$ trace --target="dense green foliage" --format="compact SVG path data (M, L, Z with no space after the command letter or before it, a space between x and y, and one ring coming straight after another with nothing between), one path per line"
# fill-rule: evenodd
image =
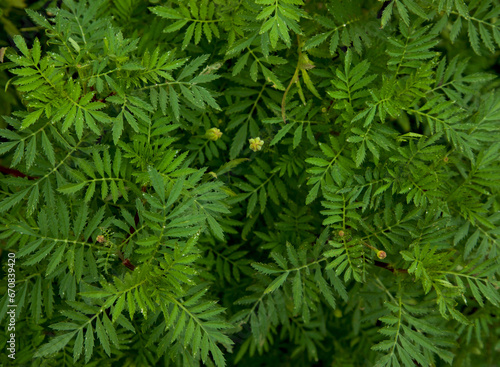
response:
M2 104L10 106L0 131L0 239L2 246L2 292L7 291L7 253L16 253L16 362L6 356L7 333L0 335L1 363L40 366L380 366L492 366L500 350L500 225L500 94L497 76L500 41L500 4L498 0L206 0L177 1L107 0L80 1L64 0L59 7L25 9L30 30L10 38L1 71L4 88ZM6 293L0 301L0 319L5 326L9 300Z

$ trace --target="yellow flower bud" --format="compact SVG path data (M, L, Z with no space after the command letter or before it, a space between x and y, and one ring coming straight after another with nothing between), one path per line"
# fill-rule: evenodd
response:
M206 137L210 140L215 141L219 139L222 136L222 132L217 128L210 128L206 133Z
M377 253L377 257L380 259L382 259L386 258L387 255L385 251L379 250Z
M253 138L249 139L250 147L250 149L256 152L261 150L264 143L264 141L259 138L261 137L255 137L257 138Z

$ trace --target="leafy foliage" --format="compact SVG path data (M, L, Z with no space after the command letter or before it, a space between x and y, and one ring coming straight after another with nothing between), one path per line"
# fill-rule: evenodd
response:
M294 366L492 366L500 349L499 276L500 93L497 75L500 38L498 1L391 0L387 1L218 0L210 1L65 0L56 7L30 6L20 24L10 27L10 47L0 48L1 72L9 76L2 102L8 107L0 128L0 239L3 259L15 253L16 363L37 365ZM0 320L7 320L11 299L6 291L0 302ZM2 274L12 273L7 262L2 261ZM0 335L0 344L6 347L9 333ZM3 353L0 362L6 366L13 361Z

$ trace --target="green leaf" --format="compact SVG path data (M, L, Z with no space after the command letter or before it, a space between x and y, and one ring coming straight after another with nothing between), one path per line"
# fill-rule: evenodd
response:
M30 126L36 122L41 116L43 112L43 109L39 109L34 111L29 114L23 119L23 124L22 122L21 128L24 129Z
M470 236L465 245L464 252L464 258L467 258L471 252L476 246L480 235L480 230L478 229Z
M22 53L22 54L28 58L30 57L30 54L27 46L25 41L23 37L19 35L14 35L13 40L16 46Z
M157 170L152 167L151 166L148 170L149 176L152 184L155 191L159 196L162 203L166 202L165 201L165 188L163 178L158 172Z
M259 191L259 204L261 209L261 213L265 213L264 212L266 208L267 197L267 193L264 187L262 187Z
M321 167L325 167L330 165L330 162L322 158L310 157L312 158L307 158L305 161L310 164Z
M240 152L246 142L248 126L248 123L244 123L246 124L243 124L234 137L230 150L230 158L231 160L235 159Z
M179 102L178 96L176 91L175 91L173 87L170 87L169 90L169 97L172 109L174 113L176 120L179 120L180 115Z
M94 344L94 333L91 322L90 324L89 322L85 335L85 363L88 363L92 357Z
M476 29L472 21L468 20L468 32L469 40L473 49L477 55L481 55L480 48L479 37Z
M254 193L250 195L250 198L248 202L247 209L247 217L250 217L255 208L257 201L258 197L258 193L256 192L254 192Z
M54 166L55 164L55 156L53 147L45 132L46 131L42 131L42 147L50 163Z
M193 36L193 34L195 29L196 23L193 22L187 29L184 35L184 40L183 40L181 49L184 50L189 44Z
M300 271L297 271L295 276L292 282L292 291L293 295L294 305L295 312L296 312L301 309L302 303L302 282L301 278Z
M125 304L126 298L125 294L119 297L117 301L112 312L112 320L114 324L118 318L121 314L124 308Z
M48 356L53 354L59 351L65 347L72 338L73 338L77 331L72 332L61 335L54 337L47 343L43 345L35 352L34 357L36 358Z
M381 28L383 28L386 26L392 15L393 9L394 1L391 1L387 6L382 13L381 22Z
M67 184L63 186L58 188L58 191L65 194L73 194L85 187L87 183L85 182L81 182L79 183L71 184Z
M289 272L286 272L282 274L277 278L275 279L269 284L264 293L271 293L273 292L280 287L281 287L286 280L289 274Z
M240 57L236 63L233 68L232 75L235 76L239 74L245 66L247 64L250 53L246 53L241 57Z
M28 193L30 189L29 188L24 190L23 190L9 196L0 203L0 213L8 210L19 202L24 199L24 198Z
M302 139L303 125L304 124L299 124L299 125L295 131L294 133L293 144L293 148L295 149L300 143Z
M310 203L316 199L319 190L320 184L320 182L317 182L309 192L306 198L306 205L310 204Z
M401 1L397 0L395 0L397 9L399 14L406 25L409 26L409 17L408 12L405 6Z
M334 32L331 31L329 32L328 32L317 34L305 42L303 47L303 51L305 51L316 47L327 40L329 36Z
M117 347L119 346L119 341L115 328L105 313L104 312L102 318L104 329L105 327L106 332L108 335L111 342Z
M113 135L113 140L114 144L117 144L122 134L123 130L123 113L120 113L115 119L112 129Z
M461 16L467 19L469 18L469 13L467 5L465 4L463 0L454 0L456 8Z
M97 316L96 321L96 331L99 341L107 355L110 356L111 354L108 335L107 334L99 318Z
M366 156L365 145L363 142L359 147L356 154L356 166L359 167L364 160Z
M336 30L333 35L330 41L330 45L329 50L331 55L334 55L338 46L339 40L339 34L338 30Z
M260 272L264 274L270 274L281 273L282 271L274 266L266 264L258 263L252 263L252 267L253 267Z
M50 261L47 267L46 274L47 275L51 274L54 271L61 261L63 256L65 252L66 246L64 245L60 245L56 250L52 256Z
M73 347L73 361L75 362L79 359L83 349L83 339L84 341L83 334L83 329L80 329L78 332L77 339L76 337L75 343Z
M270 146L272 146L279 142L288 132L293 126L294 128L294 124L286 124L286 125L282 127L272 140L270 144Z
M149 7L149 10L155 14L161 17L169 19L181 19L182 15L176 10L169 7L163 6L157 6L155 7Z
M218 222L209 214L207 213L206 215L207 221L212 232L218 239L223 240L224 238L224 236L222 228Z

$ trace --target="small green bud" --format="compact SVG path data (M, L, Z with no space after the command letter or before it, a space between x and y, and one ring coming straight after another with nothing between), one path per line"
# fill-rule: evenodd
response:
M259 138L261 137L255 137L257 138L253 138L249 139L250 147L250 149L256 152L261 150L264 143L264 141Z
M379 250L377 253L377 257L380 259L382 259L386 258L387 255L385 251Z
M222 132L217 128L211 128L206 132L206 136L209 140L216 141L222 136Z

